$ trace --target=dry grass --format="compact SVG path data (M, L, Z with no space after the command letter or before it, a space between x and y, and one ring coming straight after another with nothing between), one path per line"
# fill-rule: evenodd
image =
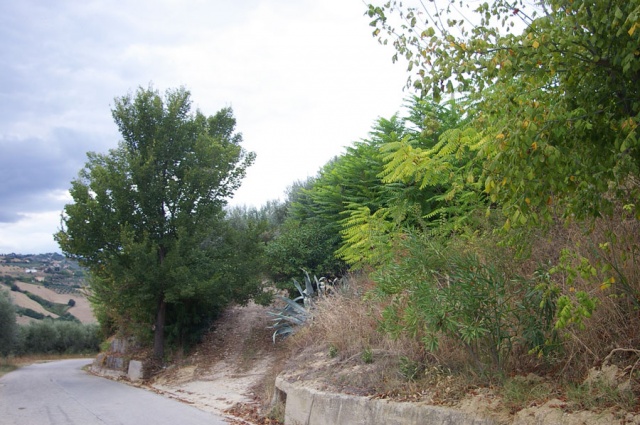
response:
M585 318L584 327L573 324L559 331L561 347L547 357L540 358L520 348L516 349L500 374L480 375L471 365L472 360L458 342L442 337L437 352L427 352L418 335L393 338L380 330L380 321L386 300L370 295L375 284L363 275L353 279L345 290L317 302L312 322L287 341L290 362L283 369L294 368L307 371L297 376L306 379L320 379L342 392L407 400L423 400L441 404L452 404L479 387L500 387L505 400L505 405L510 411L553 397L566 397L571 388L580 388L590 369L601 366L605 358L616 348L640 348L640 313L640 221L626 216L621 209L617 218L595 220L589 227L559 224L528 238L530 246L529 258L520 260L507 248L496 246L490 239L465 241L464 248L478 253L483 260L504 268L506 274L531 278L536 270L558 264L565 248L575 254L574 269L584 260L596 270L569 282L566 273L552 274L552 280L562 294L574 299L580 290L597 300L597 307L591 318ZM640 358L634 350L620 350L608 359L630 378L630 395L639 394ZM510 377L524 376L532 372L543 377L544 381L521 381ZM601 285L612 277L616 280L611 286Z
M616 217L596 220L587 227L574 224L566 226L556 225L546 235L537 237L532 245L533 249L528 265L531 270L538 264L557 264L560 260L562 250L567 249L573 253L572 266L578 268L581 261L593 268L592 273L579 274L572 281L566 273L557 273L553 277L562 294L574 299L576 294L582 291L597 300L597 307L592 316L584 321L584 327L570 326L562 330L563 342L562 358L558 358L559 374L568 380L576 382L584 378L589 368L600 366L608 354L616 348L636 348L640 346L640 315L637 310L640 305L640 221L627 217L621 208ZM628 353L622 353L614 359L623 369L639 359Z
M363 280L357 282L353 278L345 288L330 296L321 299L316 303L312 325L291 341L295 344L307 347L320 342L324 346L331 347L336 356L342 361L373 347L380 347L383 343L384 336L377 331L377 319L381 312L381 306L376 303L363 302L362 295L373 286L370 281Z
M295 370L300 379L316 379L340 392L375 397L416 401L421 400L444 404L459 400L473 384L465 373L457 374L443 365L445 358L453 363L463 361L444 352L450 347L445 340L439 353L427 353L422 343L418 339L406 336L393 337L381 331L379 325L385 301L372 295L374 283L363 276L351 279L348 286L340 292L320 300L316 304L312 322L301 329L286 342L290 360L283 370Z

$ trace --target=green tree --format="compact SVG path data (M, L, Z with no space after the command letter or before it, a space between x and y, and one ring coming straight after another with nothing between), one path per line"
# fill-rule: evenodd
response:
M310 196L316 182L316 178L312 177L303 182L296 182L289 188L288 197L284 205L286 213L283 219L277 208L270 216L274 218L279 217L277 226L272 226L272 235L265 249L266 269L269 277L275 281L278 286L286 287L293 292L292 279L299 278L302 269L313 275L322 276L341 275L345 268L345 264L337 259L334 254L340 243L338 216L320 216L314 206L314 202Z
M368 139L358 143L343 156L336 167L336 174L341 177L344 188L342 229L343 241L338 254L350 264L357 266L382 264L394 253L397 238L403 238L408 229L424 231L434 227L445 227L448 232L458 230L471 210L478 207L476 192L469 189L462 176L468 162L468 154L458 151L446 152L446 162L432 160L434 152L445 153L440 146L439 137L460 123L461 119L454 103L444 105L414 97L406 105L407 116L394 115L391 119L379 118ZM457 193L462 194L459 198L465 202L453 201ZM448 219L449 225L441 226ZM317 195L320 201L322 196L321 192Z
M123 139L118 146L107 154L89 153L87 163L72 184L70 192L74 202L65 206L61 229L55 236L63 251L89 269L94 299L101 306L102 316L120 326L132 323L154 329L153 350L155 358L163 358L167 317L174 321L185 306L204 308L203 301L218 297L217 304L230 303L237 294L223 281L229 275L219 272L224 264L215 264L216 235L211 232L224 217L223 209L227 199L239 186L247 168L254 161L254 154L245 152L241 146L242 136L235 132L236 121L230 108L224 108L213 116L191 111L190 93L183 88L167 91L163 98L156 90L139 88L136 93L116 98L112 114Z
M438 99L445 94L457 97L472 119L466 129L449 138L450 143L466 143L476 154L481 172L470 177L481 181L490 199L501 206L506 216L505 226L546 221L558 214L579 218L611 213L615 203L629 204L640 218L639 194L640 146L637 135L640 109L640 0L615 0L604 2L577 0L544 0L533 3L521 0L496 0L487 3L462 5L452 1L420 3L415 8L394 0L380 6L369 5L375 35L384 43L390 40L396 48L395 59L406 58L410 73L409 84L424 95Z
M16 311L7 292L3 290L0 290L0 355L7 356L12 351L16 338L17 327L16 322Z

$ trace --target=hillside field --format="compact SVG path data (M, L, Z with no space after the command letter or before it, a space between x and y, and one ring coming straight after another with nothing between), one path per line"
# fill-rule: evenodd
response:
M87 297L80 293L68 294L59 294L41 285L16 281L15 284L24 292L29 292L51 302L65 304L72 298L76 304L67 311L83 323L97 323ZM48 311L38 303L23 293L13 291L9 291L11 297L15 305L19 307L28 308L40 313L50 316L57 319L57 315ZM18 316L17 320L19 324L25 324L36 319L25 316ZM2 284L1 286L9 290L9 286Z

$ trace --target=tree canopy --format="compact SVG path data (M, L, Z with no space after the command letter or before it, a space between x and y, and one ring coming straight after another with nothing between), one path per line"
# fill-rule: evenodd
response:
M163 357L165 324L178 327L201 316L203 311L212 310L235 299L246 300L246 295L258 287L243 281L243 291L237 291L236 282L229 280L228 250L220 251L221 242L233 237L229 231L220 231L227 200L239 186L255 155L241 148L242 136L235 132L236 121L230 108L224 108L212 116L206 116L199 111L193 112L189 92L183 88L167 91L163 97L153 88L139 88L136 93L116 98L112 114L122 137L118 147L106 154L88 153L88 161L71 185L72 202L64 207L61 230L54 236L63 251L90 269L94 300L104 321L112 321L118 327L133 323L154 330L154 356Z
M635 202L639 194L640 148L637 135L640 108L640 0L614 0L606 2L575 0L545 0L536 2L496 0L488 3L474 4L452 1L420 3L415 8L396 1L368 7L375 35L383 43L392 42L396 49L395 59L406 58L410 74L407 85L438 101L444 94L457 98L472 121L449 142L468 145L482 164L481 172L468 177L480 181L491 200L500 204L506 215L506 226L547 221L554 215L579 218L611 213L614 200L629 205L640 217L640 203Z

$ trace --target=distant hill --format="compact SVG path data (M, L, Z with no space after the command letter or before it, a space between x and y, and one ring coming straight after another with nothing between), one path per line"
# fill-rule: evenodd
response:
M19 315L18 319L19 323L26 323L33 320L38 320L48 317L59 320L78 320L84 323L92 323L96 322L87 299L86 272L76 261L70 260L58 253L36 254L13 254L0 255L0 281L11 293L14 304L18 307Z

